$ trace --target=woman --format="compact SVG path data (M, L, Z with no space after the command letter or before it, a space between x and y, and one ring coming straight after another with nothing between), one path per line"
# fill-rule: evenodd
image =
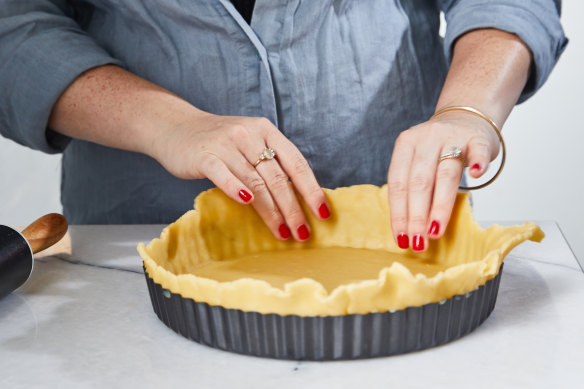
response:
M18 142L46 152L63 152L62 199L65 214L72 223L169 223L191 206L193 196L215 184L234 200L254 207L276 238L303 241L310 238L310 228L299 205L300 196L315 215L326 220L331 211L321 187L388 183L394 237L401 248L425 251L429 240L440 238L446 228L463 169L461 157L469 164L470 176L481 177L500 149L498 136L487 120L463 108L427 119L447 106L471 106L501 126L517 101L524 101L543 84L565 46L557 2L546 0L489 2L484 0L438 1L266 1L247 2L219 0L118 2L111 0L68 1L60 0L0 0L0 85L0 132ZM438 36L440 10L448 20L445 39ZM449 152L459 147L462 155L457 160Z

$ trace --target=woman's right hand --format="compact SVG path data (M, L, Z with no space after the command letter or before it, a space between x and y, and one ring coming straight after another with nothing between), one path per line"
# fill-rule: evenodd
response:
M310 238L310 228L289 179L312 212L320 219L329 218L330 209L325 196L307 162L300 152L267 118L220 116L200 110L178 96L117 66L105 65L88 70L78 77L59 98L52 110L48 126L61 134L120 149L143 153L154 158L172 174L183 179L209 178L229 197L241 203L251 203L277 239L288 239L291 235L300 242ZM272 147L277 154L276 158L254 165L265 147Z
M287 239L292 235L297 241L306 241L310 236L310 228L295 193L294 187L314 214L321 219L327 219L330 215L330 209L326 198L309 165L298 149L266 118L252 117L220 116L199 111L196 117L166 131L158 138L149 154L155 158L172 174L183 179L195 179L208 178L230 198L244 204L251 204L276 238L283 240ZM265 148L271 148L277 153L274 159L267 159L254 166ZM294 188L290 185L289 179L293 182Z

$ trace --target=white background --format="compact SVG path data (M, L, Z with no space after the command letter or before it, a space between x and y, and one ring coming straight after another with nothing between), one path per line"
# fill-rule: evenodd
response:
M563 2L563 25L570 42L560 61L544 87L530 100L516 108L507 122L503 131L508 151L507 163L502 174L493 185L474 193L475 218L479 220L505 220L522 221L555 220L560 226L580 261L584 262L584 178L582 172L584 165L584 74L584 30L582 18L584 14L584 1L568 0ZM0 224L22 225L30 222L45 213L61 211L59 196L60 174L60 155L43 155L0 137Z

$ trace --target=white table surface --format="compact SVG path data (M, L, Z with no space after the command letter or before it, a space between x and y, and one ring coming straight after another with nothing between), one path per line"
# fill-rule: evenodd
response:
M186 339L166 327L153 312L136 246L139 241L147 242L159 235L164 226L71 226L70 231L71 254L59 253L65 245L37 258L31 279L21 288L0 301L0 388L39 387L47 388L124 387L178 388L178 384L199 388L284 388L288 387L391 388L419 387L428 388L574 388L584 386L584 274L555 222L539 222L547 236L541 244L527 242L516 248L507 258L496 307L490 317L474 332L452 343L415 353L367 360L324 362L305 362L272 360L235 354L206 347Z

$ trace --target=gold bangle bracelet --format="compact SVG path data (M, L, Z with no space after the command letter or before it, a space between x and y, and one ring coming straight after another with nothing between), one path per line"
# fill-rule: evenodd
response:
M487 116L477 109L469 106L451 106L442 109L433 114L430 120L444 113L457 110L466 111L480 117L488 122L492 127L495 131L500 141L502 149L502 156L501 163L496 173L491 179L484 183L473 187L459 186L459 189L464 190L475 190L483 188L491 184L498 177L502 170L504 166L506 159L506 150L505 143L502 136L501 132L495 122Z

